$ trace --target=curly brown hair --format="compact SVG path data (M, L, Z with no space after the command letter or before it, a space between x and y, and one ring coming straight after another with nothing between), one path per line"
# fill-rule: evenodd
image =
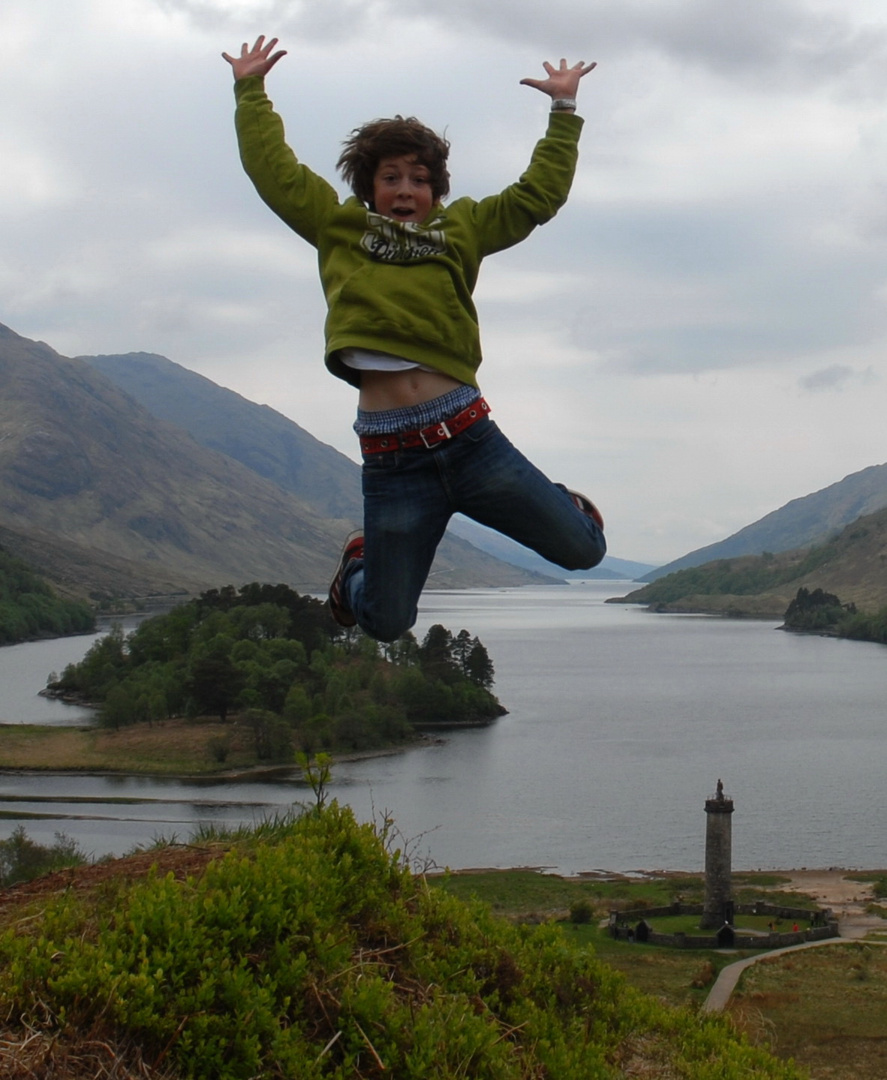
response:
M344 148L336 166L356 196L366 204L372 206L374 177L380 161L390 158L411 155L429 170L433 197L436 203L449 194L449 173L446 167L450 143L414 117L404 118L398 115L391 119L375 119L354 130L343 144Z

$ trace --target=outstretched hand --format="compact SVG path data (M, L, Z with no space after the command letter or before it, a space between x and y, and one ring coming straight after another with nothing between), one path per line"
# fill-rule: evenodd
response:
M239 57L233 57L225 52L221 53L223 57L231 66L236 81L249 76L265 76L277 62L286 54L286 50L280 50L272 54L272 51L278 42L278 38L271 38L266 44L264 35L260 35L251 49L247 43L243 43Z
M525 78L521 80L521 85L528 85L548 95L553 99L566 98L576 98L580 79L596 67L596 62L585 65L582 61L570 67L565 59L561 59L558 69L546 60L543 65L548 75L548 79L540 80Z

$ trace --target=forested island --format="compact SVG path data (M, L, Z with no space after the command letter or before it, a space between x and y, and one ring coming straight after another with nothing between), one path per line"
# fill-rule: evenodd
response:
M423 727L486 723L506 712L491 691L495 670L485 647L465 629L454 635L442 625L432 626L421 643L410 633L393 644L379 644L356 630L344 631L334 623L325 604L282 585L255 584L211 590L165 614L148 618L128 635L117 625L93 645L82 661L49 678L48 693L99 707L99 725L115 729L134 724L151 724L175 717L217 717L222 723L235 720L251 732L257 758L265 762L292 762L293 752L360 751L407 742ZM221 764L231 750L231 739L218 738L212 750Z

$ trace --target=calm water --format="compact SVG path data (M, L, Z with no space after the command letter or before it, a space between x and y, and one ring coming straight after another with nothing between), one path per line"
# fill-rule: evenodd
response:
M464 627L483 640L496 666L496 692L510 713L488 728L455 733L441 743L400 754L336 766L332 792L364 818L390 813L414 854L451 867L542 865L566 873L597 869L700 869L703 861L704 803L720 777L733 801L734 864L737 868L821 866L887 867L887 813L884 802L887 759L887 648L777 632L774 623L656 615L603 600L630 587L595 583L560 587L427 594L417 632L439 621L455 632ZM121 853L160 835L186 837L195 822L251 822L306 795L291 778L246 784L204 783L97 777L21 777L0 774L0 810L49 816L24 822L29 835L46 842L61 830L95 853ZM59 643L30 646L36 687L68 660L49 662L39 650ZM15 650L0 650L0 679L6 687L6 656ZM88 639L75 639L69 660L86 650ZM16 821L0 821L0 836L8 835Z
M99 633L0 647L0 724L26 723L65 726L94 723L94 713L88 709L67 705L57 700L41 697L38 692L45 687L50 675L60 674L68 663L79 661L96 639L107 632L110 622L105 620L99 624ZM127 633L140 621L138 615L119 620Z
M90 710L66 705L59 701L38 696L51 673L60 673L69 662L81 658L95 639L95 635L72 637L0 647L0 724L33 723L56 725L68 725L91 722L93 715Z

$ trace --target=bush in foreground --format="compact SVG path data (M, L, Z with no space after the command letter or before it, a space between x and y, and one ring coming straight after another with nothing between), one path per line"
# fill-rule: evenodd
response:
M245 839L186 881L156 874L138 883L120 880L82 900L71 891L10 926L0 941L0 1007L4 1016L21 1018L23 1033L51 1035L56 1050L84 1039L138 1057L147 1075L240 1080L259 1077L310 1080L392 1076L399 1080L445 1078L600 1080L635 1075L711 1080L801 1080L797 1069L743 1043L725 1020L672 1010L634 991L589 953L572 947L556 925L516 929L480 905L471 906L427 887L386 839L334 803L326 809ZM7 1029L1 1044L12 1045L17 1033Z

